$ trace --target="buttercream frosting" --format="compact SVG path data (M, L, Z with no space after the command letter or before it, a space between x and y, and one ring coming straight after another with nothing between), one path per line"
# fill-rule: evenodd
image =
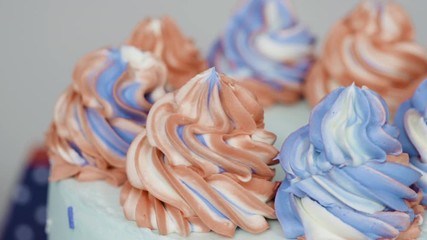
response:
M399 139L403 146L403 150L409 154L410 158L411 166L415 169L423 176L418 180L417 185L424 193L422 205L427 206L427 182L427 126L426 121L427 117L427 113L426 109L427 105L427 79L425 79L416 90L411 98L403 103L398 110L395 119L395 124L400 130L400 134Z
M368 1L364 0L354 10L332 28L326 41L323 52L314 65L307 78L305 90L306 97L312 106L316 105L325 95L340 86L348 86L354 82L359 86L365 85L377 92L386 100L392 113L396 111L401 102L409 98L419 83L418 79L427 72L427 51L414 41L414 30L410 19L401 6L391 0L381 1Z
M272 133L264 130L263 108L249 92L224 75L218 73L212 68L196 76L178 90L167 94L154 104L148 116L146 130L137 136L129 149L127 161L127 171L129 182L123 187L121 201L126 217L137 222L138 226L155 230L164 235L175 232L185 236L192 232L206 232L211 230L222 235L232 237L237 226L251 233L260 233L269 228L266 218L275 219L274 209L270 204L277 186L272 180L274 172L269 165L274 164L273 158L279 153L273 146L276 136Z
M167 87L169 90L173 90L177 89L186 83L190 79L200 72L207 68L207 63L198 50L192 40L186 37L180 30L177 24L169 17L164 17L160 19L156 19L148 18L139 23L137 27L134 30L127 42L128 44L136 47L144 51L149 51L161 59L166 65L168 69L168 82Z
M165 65L151 54L142 52L132 46L123 46L119 48L102 48L83 57L74 69L73 82L61 96L56 104L53 121L47 135L47 143L52 164L52 169L50 179L54 181L70 177L75 177L80 180L89 180L104 179L115 185L121 184L126 180L125 171L125 164L126 154L130 144L137 134L142 131L145 125L148 112L154 101L165 94L165 87L167 76L167 71Z
M289 0L248 0L241 5L230 20L224 33L215 43L208 58L210 65L238 80L240 84L251 90L258 98L263 105L269 105L276 102L287 103L295 102L301 97L302 85L313 59L313 52L315 39L306 26L299 22Z
M418 204L422 195L408 187L419 179L420 174L409 166L407 154L402 154L402 147L397 138L398 129L388 123L388 109L383 99L376 93L366 88L358 88L354 84L346 88L338 88L320 102L313 110L310 116L309 124L301 128L289 136L283 145L279 157L281 165L287 175L279 189L275 201L277 215L287 238L296 238L304 235L306 239L394 239L398 237L402 239L416 239L420 233L419 224L421 223L423 210Z

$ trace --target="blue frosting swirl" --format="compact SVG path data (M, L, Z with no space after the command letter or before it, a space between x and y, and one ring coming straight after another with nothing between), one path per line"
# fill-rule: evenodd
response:
M405 130L404 125L404 116L406 112L410 109L414 109L417 111L427 119L427 110L426 112L427 104L427 78L419 86L414 93L412 98L402 103L399 108L396 114L394 121L395 125L400 129L399 141L401 142L404 152L408 153L412 157L418 157L419 154L415 147L410 140Z
M148 113L154 101L165 94L165 87L167 72L165 65L149 53L142 52L132 46L122 46L118 48L103 48L86 55L76 66L73 76L73 83L61 97L56 106L54 123L48 137L48 144L51 150L51 157L58 161L81 166L94 166L102 170L108 171L114 168L124 168L126 154L129 146L135 137L145 126Z
M144 92L149 84L147 79L142 79L135 73L129 73L135 71L129 64L129 60L124 58L122 48L112 48L108 49L104 49L97 60L99 65L93 69L89 67L93 63L83 66L82 79L74 79L78 89L91 89L91 95L84 95L81 90L82 98L95 99L91 102L98 102L92 106L88 106L84 103L84 115L77 111L74 112L74 117L80 126L80 130L83 131L82 124L87 118L88 125L96 138L121 158L125 157L130 144L138 132L132 130L128 127L127 129L113 123L117 119L137 125L144 126L148 112L152 104L152 99L151 92ZM135 49L130 49L136 54L144 54ZM137 96L144 93L142 98ZM145 102L141 105L141 98ZM130 77L135 79L125 79Z
M376 93L366 88L359 88L353 85L346 88L339 88L329 95L314 108L311 114L309 124L290 135L283 145L279 157L281 165L287 175L279 189L275 200L276 212L287 238L294 238L308 234L306 227L303 223L305 219L298 207L299 199L308 198L314 201L330 214L359 233L370 239L385 238L393 238L406 229L414 218L414 211L405 204L405 200L415 200L417 196L416 192L407 187L417 181L420 176L416 171L404 165L387 161L387 155L396 156L402 154L402 147L397 139L398 129L388 124L388 109L383 99Z
M211 50L208 59L210 66L216 66L218 70L227 74L239 80L249 79L256 80L269 85L272 88L279 91L286 87L298 88L302 84L308 70L312 62L312 53L315 39L306 26L299 23L291 9L289 1L279 0L249 0L237 11L230 21L222 38L216 41Z
M411 139L407 128L410 126L405 126L405 121L408 125L408 115L405 119L405 115L411 110L413 114L411 115L418 114L418 118L423 118L421 124L427 125L427 110L426 112L427 104L427 77L418 87L411 98L401 104L396 114L395 119L395 125L400 129L399 141L402 143L403 151L409 154L411 164L424 176L417 182L418 187L422 189L423 193L427 193L427 177L423 177L427 174L427 164L422 160L423 156L416 147ZM427 195L424 194L422 202L423 205L427 205ZM426 136L424 141L427 141L427 137Z

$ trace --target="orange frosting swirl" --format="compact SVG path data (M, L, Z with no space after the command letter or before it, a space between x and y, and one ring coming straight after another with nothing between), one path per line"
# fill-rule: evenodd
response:
M414 42L414 31L409 17L400 6L392 1L364 1L346 17L335 25L330 33L325 45L323 54L310 72L306 83L305 92L308 100L313 107L327 94L339 86L348 86L354 82L359 86L365 85L377 92L386 100L393 114L401 102L410 97L418 85L420 77L427 72L427 52L421 46Z
M176 232L184 236L192 232L206 232L210 230L229 237L233 236L237 226L252 233L260 233L268 228L267 218L276 218L274 210L270 203L276 191L277 183L271 181L275 172L268 166L275 163L272 159L279 153L273 146L276 136L272 133L264 130L263 109L252 94L224 75L218 74L213 68L196 76L180 89L166 95L155 103L149 114L146 130L137 136L129 149L127 163L127 172L129 181L123 188L121 200L126 217L137 222L138 226L158 230L161 235Z
M194 76L207 68L207 62L203 58L191 39L187 38L180 30L176 23L169 17L164 17L160 19L145 19L137 26L128 41L128 44L136 47L144 51L148 51L152 52L164 62L168 69L168 87L172 90L178 89Z
M64 93L56 104L53 121L47 135L47 144L52 165L51 180L55 181L71 177L75 177L81 181L104 179L114 185L120 185L126 180L125 169L125 163L127 150L131 142L137 134L143 130L148 112L154 101L165 94L165 86L167 75L167 70L163 63L149 53L143 53L134 47L124 46L117 49L101 49L87 55L78 63L74 71L72 84Z

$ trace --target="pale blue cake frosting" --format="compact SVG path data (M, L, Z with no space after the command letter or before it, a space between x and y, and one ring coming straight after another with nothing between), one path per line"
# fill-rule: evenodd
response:
M166 236L161 236L157 232L137 227L136 223L125 218L122 208L119 203L120 189L101 181L89 182L79 182L74 179L68 179L60 182L50 184L49 189L48 221L47 232L50 240L116 240L120 239L127 240L158 240L179 239L194 240L205 239L209 240L230 239L211 232L209 233L192 233L187 237L183 237L177 234L170 234ZM262 239L276 240L283 239L283 234L279 223L275 220L269 221L270 229L262 234L252 234L242 230L238 229L233 239L251 240ZM72 229L69 222L73 222ZM72 214L70 214L70 209L72 209Z

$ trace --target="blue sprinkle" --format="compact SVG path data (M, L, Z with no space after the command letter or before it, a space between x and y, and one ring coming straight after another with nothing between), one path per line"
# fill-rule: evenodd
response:
M70 230L71 229L75 229L74 220L73 211L73 207L69 206L67 209L68 221Z

